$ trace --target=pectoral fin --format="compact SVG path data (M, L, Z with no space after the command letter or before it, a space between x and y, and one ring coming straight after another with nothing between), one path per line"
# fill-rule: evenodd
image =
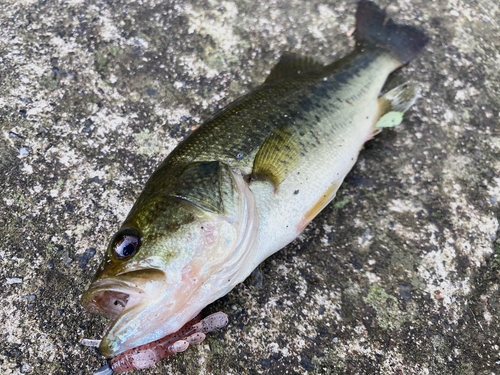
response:
M257 179L261 180L270 179L276 189L297 166L301 158L301 147L299 141L299 136L291 127L286 127L282 129L276 129L266 140L255 157L252 173L252 179Z

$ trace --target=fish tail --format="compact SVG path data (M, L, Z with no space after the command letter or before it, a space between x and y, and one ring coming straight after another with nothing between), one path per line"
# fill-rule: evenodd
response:
M391 19L386 17L386 12L378 7L374 2L366 0L361 0L358 6L356 16L356 39L359 45L386 49L404 65L421 53L427 44L429 40L428 36L421 30L415 27L406 25L398 25Z

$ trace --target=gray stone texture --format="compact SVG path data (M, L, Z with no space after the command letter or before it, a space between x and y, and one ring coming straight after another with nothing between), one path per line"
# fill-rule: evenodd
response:
M168 1L4 0L0 2L0 280L0 369L2 374L90 374L104 363L95 350L81 346L82 338L99 338L107 321L84 312L78 301L91 279L110 236L124 218L154 167L187 135L216 110L260 84L284 51L296 51L329 63L352 50L355 41L347 35L354 24L355 1L193 1ZM489 374L500 373L500 245L499 240L500 182L500 7L497 0L379 1L397 21L420 26L431 36L431 43L424 54L389 78L388 89L410 79L421 84L422 96L398 128L386 130L367 144L332 205L328 206L297 240L263 263L259 271L206 311L225 311L230 317L229 328L209 336L205 342L142 374Z

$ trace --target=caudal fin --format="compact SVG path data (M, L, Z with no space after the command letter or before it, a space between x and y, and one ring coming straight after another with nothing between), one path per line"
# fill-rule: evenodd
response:
M421 30L415 27L406 25L398 25L391 19L387 19L386 12L378 7L374 2L366 0L361 0L358 6L356 16L356 39L360 44L375 47L386 49L398 59L404 65L421 53L427 44L429 40L428 36Z

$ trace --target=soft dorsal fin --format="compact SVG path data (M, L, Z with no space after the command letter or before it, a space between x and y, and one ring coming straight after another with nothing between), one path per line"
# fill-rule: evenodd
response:
M287 77L295 77L305 73L318 70L324 67L324 65L320 64L310 57L304 57L295 53L287 52L283 54L279 61L273 68L270 74L265 81L265 83L272 82Z

